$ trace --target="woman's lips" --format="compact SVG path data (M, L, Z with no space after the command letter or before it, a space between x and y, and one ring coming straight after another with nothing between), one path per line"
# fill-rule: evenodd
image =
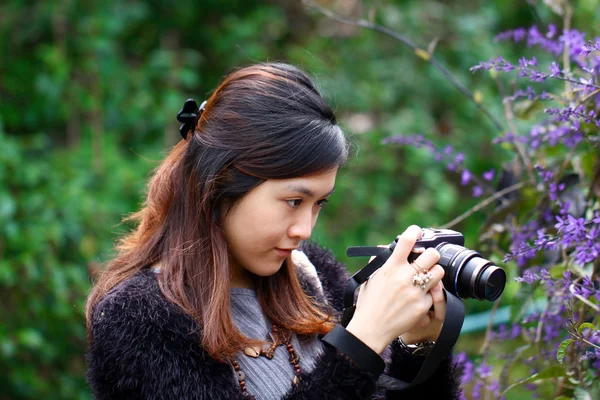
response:
M286 258L291 255L292 251L293 250L289 250L283 249L275 248L275 250L281 257Z

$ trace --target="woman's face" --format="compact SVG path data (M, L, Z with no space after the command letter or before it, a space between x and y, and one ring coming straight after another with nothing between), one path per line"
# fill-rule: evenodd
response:
M232 287L251 287L251 276L248 272L261 276L269 276L275 274L281 267L285 259L299 246L300 242L309 238L322 206L334 189L336 170L298 178L276 180L270 179L251 190L229 210L225 217L224 228L226 238L233 261Z

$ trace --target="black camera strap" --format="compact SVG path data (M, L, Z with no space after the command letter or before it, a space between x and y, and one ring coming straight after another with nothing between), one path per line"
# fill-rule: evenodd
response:
M389 390L403 390L423 382L433 374L443 359L450 354L459 336L464 320L465 312L463 302L456 296L444 290L447 302L445 319L438 340L424 359L421 369L411 382L405 382L387 375L381 375L378 380L378 385ZM362 284L376 271L384 264L392 253L395 243L388 247L377 247L355 246L347 248L347 255L351 257L362 256L376 256L373 260L349 279L344 295L344 309L342 317L342 326L346 327L354 315L355 307L355 291Z

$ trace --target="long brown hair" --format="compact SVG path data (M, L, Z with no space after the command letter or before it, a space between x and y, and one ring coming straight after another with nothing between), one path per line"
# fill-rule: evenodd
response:
M212 358L221 361L231 360L240 349L261 342L246 337L236 329L230 314L230 290L231 270L227 244L221 223L228 210L249 191L268 179L283 179L303 176L338 168L347 161L349 145L337 123L333 112L323 99L306 73L293 66L279 63L263 63L235 70L227 76L210 97L194 129L174 147L149 180L147 188L147 198L141 210L124 219L138 224L135 230L121 238L117 246L117 256L111 260L93 288L86 304L88 339L92 341L90 326L95 306L106 293L123 281L143 269L160 262L161 272L157 276L160 289L166 298L192 317L197 322L202 346ZM269 277L257 278L257 295L266 315L273 323L302 335L328 332L334 324L329 317L301 288L289 258L277 273Z

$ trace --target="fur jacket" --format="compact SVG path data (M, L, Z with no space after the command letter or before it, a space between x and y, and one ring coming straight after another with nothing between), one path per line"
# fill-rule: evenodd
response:
M105 295L95 307L91 324L92 339L86 357L88 366L87 379L94 395L98 400L121 399L245 399L234 376L230 365L212 360L202 349L194 322L176 306L166 300L160 292L155 274L148 268L121 283ZM303 375L299 384L289 390L284 398L289 400L338 399L459 399L459 384L451 357L443 360L435 374L425 382L405 391L384 391L376 387L376 377L362 370L343 354L326 343L325 348L313 370ZM336 316L342 309L342 296L349 276L344 265L335 260L331 253L314 244L305 243L302 249L310 263L295 262L303 290L325 302ZM412 380L421 367L421 360L403 351L394 341L382 355L386 363L386 374L408 381Z

